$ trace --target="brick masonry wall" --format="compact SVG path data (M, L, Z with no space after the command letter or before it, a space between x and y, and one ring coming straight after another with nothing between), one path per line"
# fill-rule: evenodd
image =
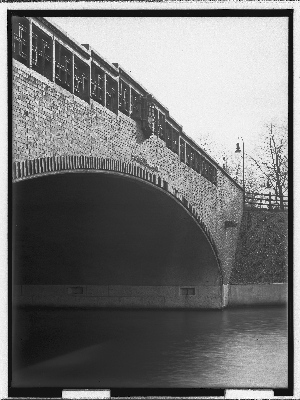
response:
M91 104L87 103L35 72L25 67L17 61L13 59L13 119L12 123L13 133L13 161L21 161L49 156L80 155L104 157L136 163L137 156L145 158L148 164L159 169L158 175L168 182L171 188L176 189L179 194L183 195L198 212L211 233L216 244L223 274L223 282L228 284L234 258L239 228L242 215L242 191L218 169L217 176L217 187L184 164L180 162L179 157L166 147L165 143L156 137L145 139L138 123L121 113L117 115L91 99ZM235 221L239 224L236 228L225 228L225 220Z
M235 261L230 281L232 285L245 284L286 283L288 272L288 249L287 245L288 221L288 216L287 212L253 211L245 211L243 215L240 231Z

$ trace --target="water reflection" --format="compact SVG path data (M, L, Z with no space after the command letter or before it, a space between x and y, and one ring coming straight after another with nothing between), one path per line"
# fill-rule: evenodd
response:
M15 386L50 386L89 387L166 387L287 387L287 311L283 308L258 308L256 309L230 309L223 311L158 311L142 310L138 311L102 310L68 310L18 311L17 324L14 346L19 349L14 360L18 360L13 376ZM27 342L20 346L21 332L26 325ZM37 348L31 337L43 344ZM51 339L51 347L46 341L44 335ZM35 325L29 322L34 317ZM28 356L32 350L35 356Z

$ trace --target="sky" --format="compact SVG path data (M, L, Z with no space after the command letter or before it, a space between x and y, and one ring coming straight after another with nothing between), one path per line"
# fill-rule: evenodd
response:
M245 151L250 153L270 122L283 124L287 119L288 101L288 18L231 17L211 18L187 17L178 18L162 17L158 18L100 17L48 17L47 19L60 27L78 42L90 44L96 51L110 62L117 62L127 71L165 106L169 109L170 114L183 128L184 132L198 143L201 136L209 135L218 146L228 152L234 152L236 143L239 137L243 137L245 144Z

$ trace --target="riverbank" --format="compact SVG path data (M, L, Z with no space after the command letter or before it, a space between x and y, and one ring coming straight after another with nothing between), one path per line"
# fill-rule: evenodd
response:
M64 307L72 307L79 308L83 307L104 308L127 308L180 309L184 308L189 309L199 309L213 308L218 309L227 307L242 306L271 305L287 305L288 283L271 283L269 284L255 284L212 286L197 286L185 288L174 286L160 286L90 285L15 285L13 292L13 304L21 306ZM189 290L188 294L183 294L182 289Z

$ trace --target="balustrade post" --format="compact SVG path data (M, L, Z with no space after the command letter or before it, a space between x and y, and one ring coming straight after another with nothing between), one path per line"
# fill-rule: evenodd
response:
M31 176L32 173L31 168L31 160L27 160L27 176Z
M43 162L42 161L43 171L44 173L47 172L47 160L45 156L42 160Z
M19 177L18 174L19 176L18 171L18 162L14 162L15 174L15 179L16 179Z
M16 164L17 163L13 162L13 166L12 171L13 175L13 179L16 179Z
M28 56L28 66L31 70L32 66L32 20L30 17L29 22L29 40L28 45L29 49Z

